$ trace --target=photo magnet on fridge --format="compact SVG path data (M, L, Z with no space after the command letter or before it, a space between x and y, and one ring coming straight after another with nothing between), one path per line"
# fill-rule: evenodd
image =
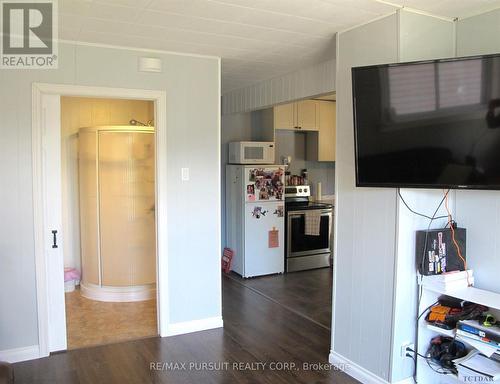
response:
M278 206L274 212L275 215L277 215L277 217L283 217L284 215L284 206L280 205L281 206Z
M255 186L252 184L248 184L246 188L247 190L247 200L250 201L255 201Z

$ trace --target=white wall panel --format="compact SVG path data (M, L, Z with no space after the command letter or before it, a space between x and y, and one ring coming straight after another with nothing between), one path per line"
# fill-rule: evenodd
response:
M408 211L402 202L398 198L396 264L394 284L394 292L393 345L391 361L391 382L397 382L413 375L414 365L412 360L408 358L402 358L400 354L401 344L415 341L415 328L417 288L416 280L415 231L428 228L429 220L419 217ZM454 56L455 36L453 22L430 16L407 11L401 9L399 23L399 62L427 60ZM431 216L442 198L444 193L440 190L436 191L417 189L419 190L404 190L402 193L409 205L418 212L422 212ZM447 220L436 220L430 228L442 228ZM450 209L454 208L454 193L449 193ZM440 216L446 213L443 205L437 215Z
M327 93L335 91L335 71L336 61L332 59L276 78L270 79L248 87L231 91L223 95L222 100L222 114L228 114L237 113L260 109L277 104Z
M332 332L332 350L387 381L390 374L391 337L396 218L396 192L389 189L355 188L355 181L351 70L353 66L377 64L398 61L397 15L392 15L374 22L340 34L337 43L337 143L336 174L336 241L334 274L334 308Z
M500 292L500 280L498 276L500 269L500 239L498 235L500 222L500 191L457 191L457 221L467 229L467 255L468 261L475 274L477 287ZM458 21L457 26L457 50L459 55L491 54L500 52L500 9L488 13Z

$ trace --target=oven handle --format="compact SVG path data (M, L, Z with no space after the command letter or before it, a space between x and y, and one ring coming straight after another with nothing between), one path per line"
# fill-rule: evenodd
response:
M314 211L312 210L303 210L299 211L289 211L288 214L289 217L294 216L298 216L305 215L307 211ZM333 213L332 209L321 209L321 215L324 216L328 215L332 215Z

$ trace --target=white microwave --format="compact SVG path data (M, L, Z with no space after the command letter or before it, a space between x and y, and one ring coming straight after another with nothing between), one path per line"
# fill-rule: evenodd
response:
M240 142L229 142L229 163L236 164L274 164L275 160L275 146L274 142L238 141Z

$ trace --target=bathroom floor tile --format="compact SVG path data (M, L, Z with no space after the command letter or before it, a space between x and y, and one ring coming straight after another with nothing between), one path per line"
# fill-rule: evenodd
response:
M65 293L66 309L67 341L68 349L75 349L85 347L119 342L158 335L157 320L156 299L138 302L116 303L95 301L82 297L79 288L72 292Z

